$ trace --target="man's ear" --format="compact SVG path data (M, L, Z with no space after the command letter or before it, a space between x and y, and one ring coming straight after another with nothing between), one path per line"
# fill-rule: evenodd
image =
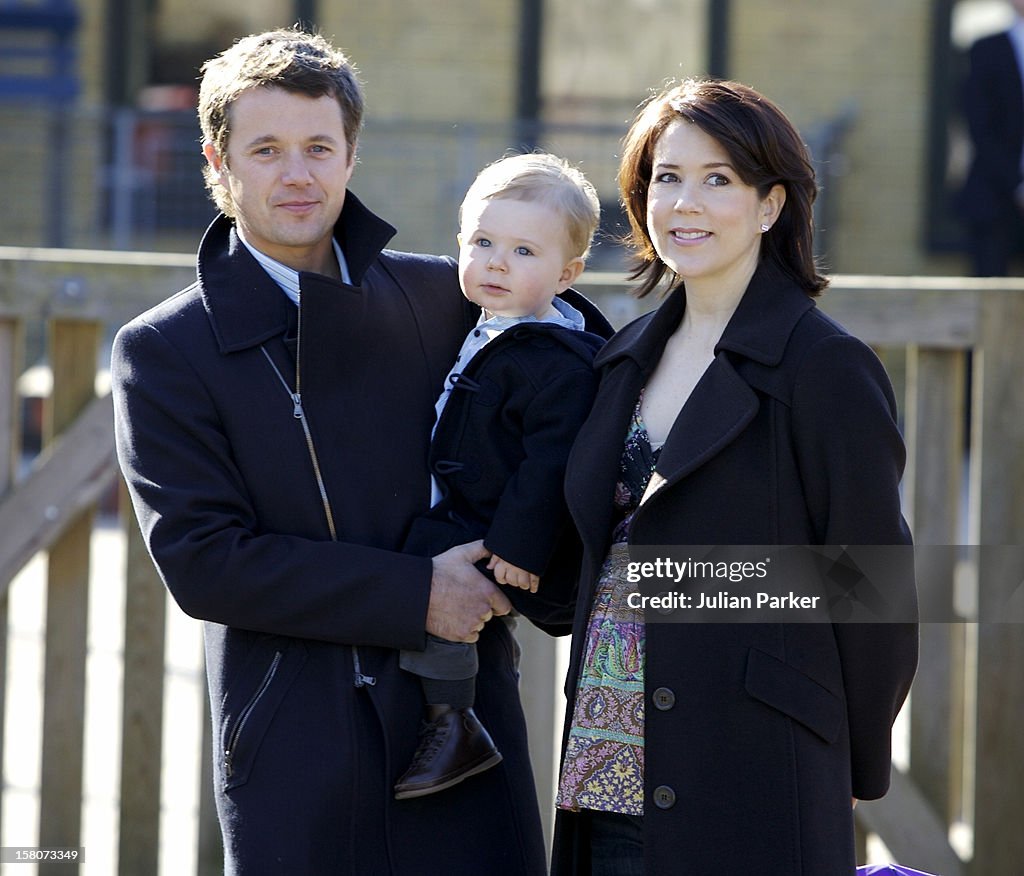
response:
M223 168L223 162L212 141L203 141L202 152L208 164L212 170L217 176L221 175Z
M585 267L585 260L581 257L575 257L565 265L559 279L558 290L558 294L569 288L578 278L582 273Z

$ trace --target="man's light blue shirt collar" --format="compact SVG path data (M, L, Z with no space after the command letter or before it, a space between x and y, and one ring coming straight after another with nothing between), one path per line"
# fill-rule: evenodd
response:
M289 298L297 305L300 301L300 293L299 272L270 257L256 249L245 240L240 228L236 225L239 237L243 244L256 260ZM336 239L332 238L333 249L337 259L342 279L345 283L351 285L351 281L344 255Z

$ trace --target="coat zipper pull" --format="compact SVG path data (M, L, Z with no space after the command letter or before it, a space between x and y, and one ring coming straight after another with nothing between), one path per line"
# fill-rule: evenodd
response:
M233 752L228 748L224 753L224 759L223 763L225 778L231 778L233 774Z
M299 419L303 419L303 411L301 398L300 394L296 392L291 394L294 405L293 414L294 418Z
M361 670L361 664L360 655L357 647L353 645L352 650L353 655L354 685L357 689L366 686L374 686L376 683L376 678L371 676L364 675Z

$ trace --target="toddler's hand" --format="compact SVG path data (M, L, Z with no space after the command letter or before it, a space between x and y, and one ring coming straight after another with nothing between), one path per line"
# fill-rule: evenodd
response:
M492 555L487 567L493 574L497 583L516 587L536 593L539 585L539 576L505 561L496 555Z

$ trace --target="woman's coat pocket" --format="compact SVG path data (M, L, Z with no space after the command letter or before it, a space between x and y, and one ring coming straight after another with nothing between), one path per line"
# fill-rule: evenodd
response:
M748 655L745 682L747 692L756 699L792 718L830 744L838 739L844 718L844 705L840 698L825 687L799 670L771 655L756 648L751 648Z

